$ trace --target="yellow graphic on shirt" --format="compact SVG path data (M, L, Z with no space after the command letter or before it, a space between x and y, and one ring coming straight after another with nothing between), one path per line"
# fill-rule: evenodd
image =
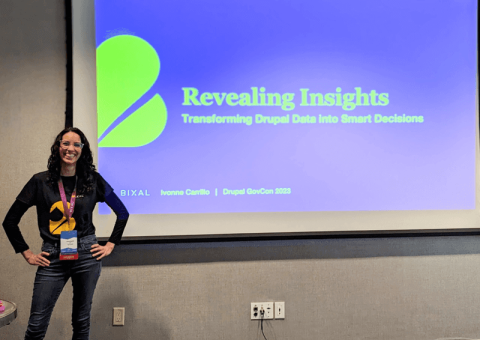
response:
M76 223L74 218L72 216L69 221L69 223L67 220L64 213L64 209L62 201L57 201L57 202L53 204L50 210L50 214L51 213L56 209L57 209L61 212L62 216L62 217L59 221L54 221L50 220L49 222L50 232L55 235L59 235L63 231L70 231L74 229L75 229ZM68 208L70 208L70 204L68 201L67 204Z

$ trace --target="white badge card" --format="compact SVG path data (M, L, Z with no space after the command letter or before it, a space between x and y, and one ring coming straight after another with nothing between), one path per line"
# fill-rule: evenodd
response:
M62 231L60 238L60 260L74 260L78 259L77 231L73 230L71 231Z

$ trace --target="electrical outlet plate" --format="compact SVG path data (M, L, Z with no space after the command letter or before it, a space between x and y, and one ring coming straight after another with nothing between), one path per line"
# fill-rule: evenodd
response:
M124 325L125 315L125 308L123 307L114 307L113 310L113 326L122 326Z
M275 316L274 314L275 319L285 319L285 302L275 302Z
M251 305L251 320L269 319L273 319L274 312L273 308L275 303L271 302L252 302ZM264 311L263 318L261 311Z

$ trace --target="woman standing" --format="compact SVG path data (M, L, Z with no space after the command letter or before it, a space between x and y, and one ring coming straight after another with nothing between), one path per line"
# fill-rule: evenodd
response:
M67 128L57 136L51 148L51 154L48 161L48 170L34 175L19 194L6 216L3 225L7 235L16 252L22 254L27 262L38 267L35 279L31 311L25 339L43 339L45 335L54 306L66 282L71 278L73 287L73 308L72 313L73 339L89 339L90 313L93 295L101 270L101 259L109 255L120 241L129 215L126 209L107 182L96 172L89 144L84 134L78 128ZM97 202L106 202L113 210L118 217L108 242L103 247L97 243L94 226L92 222L92 213ZM36 205L38 225L43 242L41 254L36 254L31 251L23 238L18 225L25 212L33 205ZM60 249L61 239L68 242L68 250Z

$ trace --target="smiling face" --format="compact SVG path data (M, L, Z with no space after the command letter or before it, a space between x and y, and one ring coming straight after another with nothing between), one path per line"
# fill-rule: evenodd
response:
M79 135L73 132L69 132L64 134L60 143L59 152L62 164L62 165L66 165L71 166L76 164L81 155L82 149L73 145L76 143L82 143L81 139ZM62 144L62 142L69 142L69 146L65 148Z

